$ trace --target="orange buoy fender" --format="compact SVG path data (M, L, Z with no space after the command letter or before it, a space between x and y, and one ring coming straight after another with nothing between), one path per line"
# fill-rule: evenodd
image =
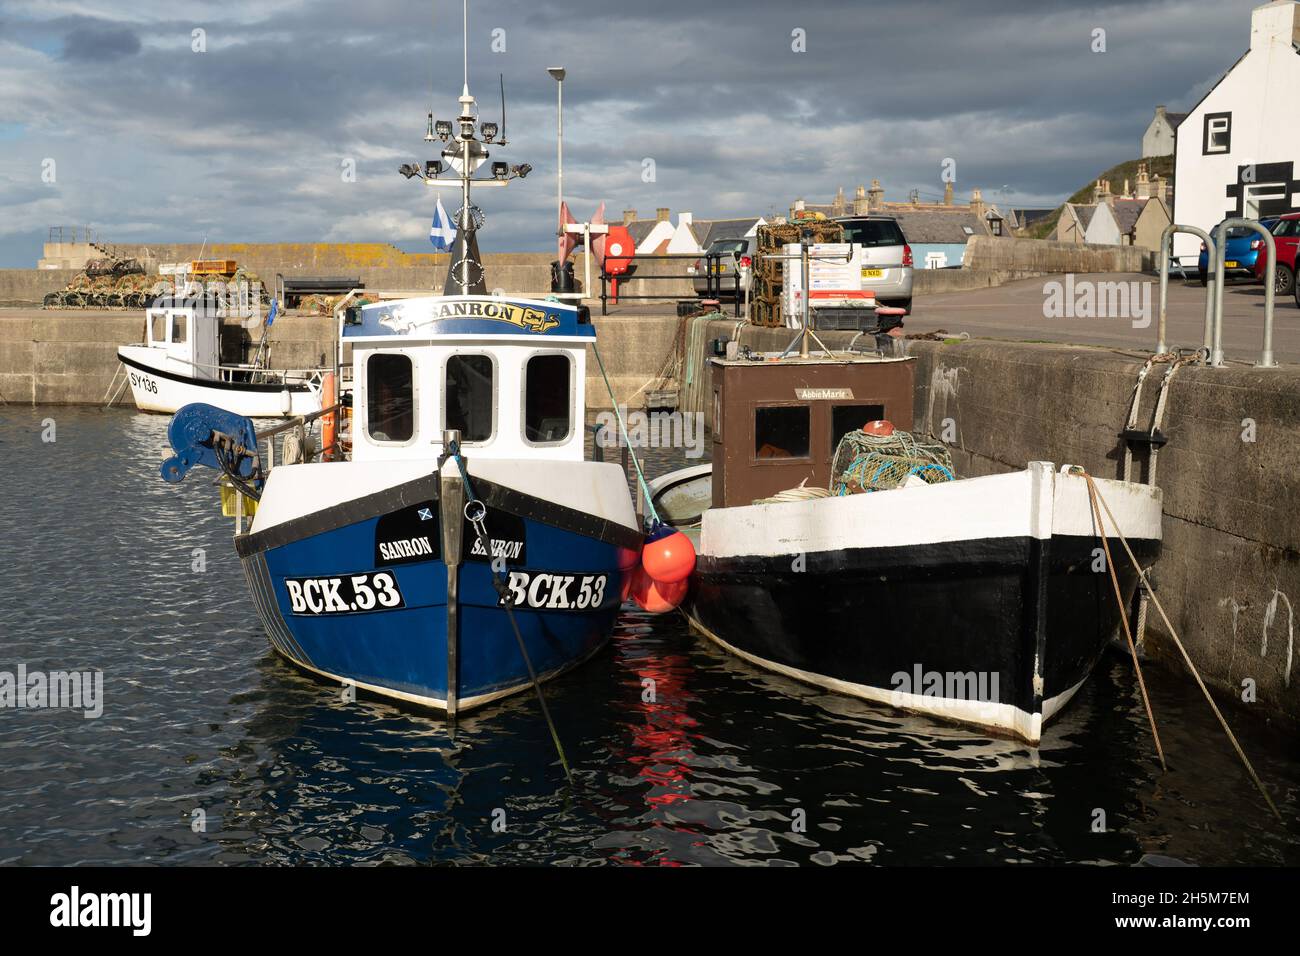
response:
M666 525L658 525L649 535L643 547L641 558L642 566L652 580L661 584L673 584L686 581L694 570L696 562L696 555L691 541L684 533Z
M641 609L650 613L659 614L673 610L684 600L689 588L689 581L684 579L676 582L661 582L651 579L643 568L635 568L631 575L631 597Z
M895 431L895 427L891 422L884 420L875 420L867 423L861 430L867 434L885 437L892 435Z
M639 551L620 547L617 556L617 563L620 574L621 596L623 601L628 600L631 595L631 589L636 571L640 569L641 556Z

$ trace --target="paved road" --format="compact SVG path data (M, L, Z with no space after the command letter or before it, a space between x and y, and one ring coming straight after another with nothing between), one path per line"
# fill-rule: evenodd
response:
M1150 350L1155 347L1158 315L1158 280L1153 276L1137 274L1088 274L1075 276L1074 302L1078 303L1083 281L1150 283L1150 325L1137 329L1129 317L1047 317L1044 307L1049 297L1049 282L1061 283L1059 298L1065 300L1065 276L1048 276L1018 281L994 288L918 296L906 325L908 332L922 332L941 328L954 333L965 331L975 338L1071 343L1133 348ZM1229 284L1224 292L1224 352L1229 359L1252 363L1259 360L1263 331L1264 293L1261 285ZM1167 339L1171 346L1198 347L1203 341L1204 291L1199 282L1170 277ZM1291 296L1276 299L1273 348L1276 362L1300 364L1300 312Z

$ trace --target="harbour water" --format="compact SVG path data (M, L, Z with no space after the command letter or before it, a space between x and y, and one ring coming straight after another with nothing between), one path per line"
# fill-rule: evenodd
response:
M102 670L103 714L93 720L69 709L0 709L0 864L222 864L377 863L711 865L1136 863L1149 854L1196 864L1300 865L1300 765L1295 740L1231 710L1228 715L1287 821L1272 820L1191 681L1152 667L1147 677L1171 770L1160 773L1131 669L1120 657L1108 657L1037 750L828 694L752 668L691 636L679 615L653 617L627 608L610 649L546 688L577 782L567 787L533 697L520 696L461 719L452 741L442 720L364 698L347 701L341 689L304 676L272 654L253 611L214 489L204 479L168 486L156 477L168 419L127 410L0 406L4 595L0 608L0 671ZM666 471L674 459L657 450L648 457L651 473Z

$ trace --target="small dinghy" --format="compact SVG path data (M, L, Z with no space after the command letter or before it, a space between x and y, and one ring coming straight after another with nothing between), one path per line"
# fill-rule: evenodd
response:
M339 382L353 382L345 401L258 434L249 419L201 404L181 409L168 431L176 455L161 465L164 479L177 482L198 463L220 469L239 521L235 542L258 614L275 650L309 672L394 699L455 714L534 686L585 661L609 640L623 598L625 570L637 560L644 539L622 467L585 459L586 348L597 340L588 308L545 298L488 294L476 237L482 215L470 202L471 184L501 186L527 174L529 167L493 162L491 179L474 178L498 126L479 121L466 81L456 122L437 122L443 159L400 171L428 187L452 186L462 193L443 295L392 298L368 289L369 302L339 305ZM321 461L301 460L312 436L297 434L292 455L268 467L276 432L301 432L321 420ZM242 514L252 514L251 528L242 529Z
M1044 725L1067 704L1088 676L1120 623L1120 611L1104 560L1087 479L1075 469L1035 461L1019 472L955 480L945 447L912 436L913 360L872 354L827 352L786 356L760 354L713 359L713 464L674 472L650 483L650 497L661 518L687 532L699 551L686 611L693 628L724 649L758 666L829 690L1038 742ZM1161 540L1161 496L1158 488L1095 478L1096 489L1144 567L1157 559ZM1134 570L1116 568L1126 608L1137 584Z
M173 414L188 403L208 403L242 416L260 418L307 415L321 411L324 369L271 370L261 360L252 364L219 364L220 316L206 308L171 304L163 299L146 311L146 337L143 343L118 347L118 355L138 409Z

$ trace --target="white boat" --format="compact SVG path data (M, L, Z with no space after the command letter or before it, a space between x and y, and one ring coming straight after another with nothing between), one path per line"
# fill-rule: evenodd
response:
M245 417L262 418L307 415L321 411L323 369L271 370L256 364L220 364L220 316L191 306L158 305L146 311L146 342L118 347L118 353L137 408L144 411L173 413L187 404L202 403L218 407Z

